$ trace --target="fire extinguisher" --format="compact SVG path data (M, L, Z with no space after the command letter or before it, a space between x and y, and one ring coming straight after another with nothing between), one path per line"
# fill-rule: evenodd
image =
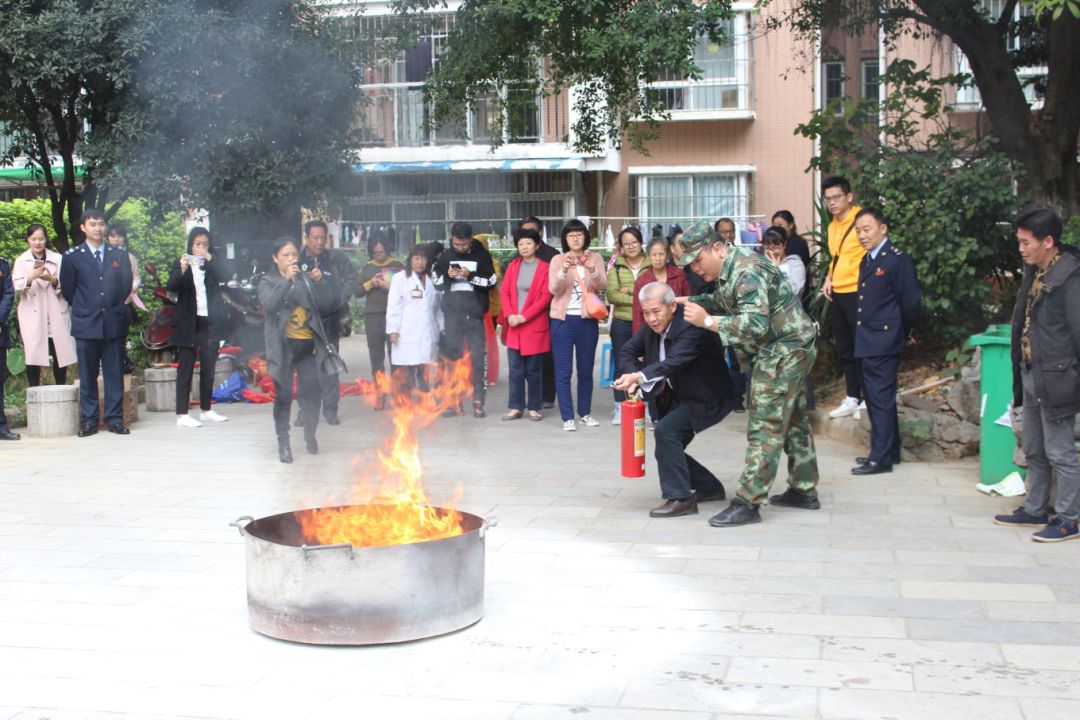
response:
M632 396L625 401L621 403L621 456L622 476L628 478L639 478L645 476L645 404L639 396Z

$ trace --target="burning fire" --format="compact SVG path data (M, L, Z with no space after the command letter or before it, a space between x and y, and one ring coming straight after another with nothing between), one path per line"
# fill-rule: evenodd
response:
M355 463L363 468L358 487L350 499L354 505L299 511L295 515L301 526L305 543L313 545L348 543L356 547L371 547L413 543L449 537L463 533L461 513L451 508L460 498L460 489L448 503L450 508L435 508L422 487L422 471L419 458L418 431L435 421L443 411L462 402L472 391L470 359L467 354L461 360L441 365L431 391L397 395L389 406L394 431L376 452L377 461L372 469L369 462ZM379 372L375 383L378 394L390 395L390 378Z

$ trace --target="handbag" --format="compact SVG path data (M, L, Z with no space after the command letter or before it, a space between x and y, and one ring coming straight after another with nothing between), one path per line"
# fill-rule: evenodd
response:
M609 314L608 308L599 298L596 294L589 291L580 277L575 270L575 275L579 284L582 296L582 312L589 317L599 321L603 321L607 319Z
M320 365L320 371L326 375L335 375L348 372L347 366L340 356L336 347L330 342L326 340L326 336L314 297L314 292L306 275L301 273L301 277L306 289L312 305L311 320L311 325L316 335L318 341L323 343L326 354Z
M332 343L326 342L325 345L326 355L321 364L321 372L327 375L334 375L348 372L347 366Z

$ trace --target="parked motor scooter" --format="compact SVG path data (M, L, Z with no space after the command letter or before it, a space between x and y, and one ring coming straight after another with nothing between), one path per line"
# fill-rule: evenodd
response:
M176 293L166 290L154 265L147 263L143 267L146 272L154 281L153 295L161 300L162 304L151 316L141 335L141 341L148 354L151 364L175 363L175 347L172 342L173 320L177 298Z
M265 347L264 332L264 312L258 300L257 291L259 282L264 274L253 265L250 269L250 274L237 274L221 286L221 296L230 312L226 330L223 338L225 345L242 348L238 359L242 360L252 354L264 352Z

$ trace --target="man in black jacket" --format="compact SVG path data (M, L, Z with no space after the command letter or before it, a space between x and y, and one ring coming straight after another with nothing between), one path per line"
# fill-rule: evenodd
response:
M1059 215L1050 208L1034 208L1021 212L1014 221L1020 254L1025 264L1022 283L1014 309L1012 331L1014 406L1023 408L1022 447L1028 463L1026 503L1011 514L995 516L997 525L1040 528L1031 538L1040 542L1057 542L1080 537L1077 522L1080 512L1080 469L1073 437L1076 415L1080 410L1080 249L1060 244L1063 224ZM1057 478L1057 497L1054 517L1049 517L1051 477Z
M7 375L7 351L11 344L9 330L9 316L13 306L15 293L9 265L5 260L0 259L0 440L16 441L20 439L20 435L10 431L4 411L4 385Z
M304 224L304 242L299 261L303 271L319 270L323 279L334 294L335 306L333 310L320 316L328 341L339 349L341 313L348 312L348 301L357 291L360 285L358 272L343 252L327 248L328 236L327 224L321 220L313 220ZM339 375L320 372L319 376L323 415L329 425L339 425L340 384Z
M484 407L486 374L486 344L484 319L489 307L488 293L497 284L497 278L491 256L473 236L472 228L467 222L456 222L451 226L452 244L440 257L433 268L434 288L443 292L442 307L445 322L444 333L440 340L440 351L447 360L459 360L466 347L471 357L473 393L473 413L476 418L486 417ZM449 409L443 414L447 416L464 415L460 402L455 408Z
M722 420L733 408L733 392L718 334L691 325L683 317L683 308L675 302L674 293L666 283L654 282L643 287L638 296L646 323L622 349L619 365L623 373L614 383L615 388L631 393L640 386L648 397L652 417L658 418L654 433L656 458L664 503L650 511L650 517L673 517L698 513L698 502L724 499L725 493L720 481L706 468L686 453L685 449L696 435Z

